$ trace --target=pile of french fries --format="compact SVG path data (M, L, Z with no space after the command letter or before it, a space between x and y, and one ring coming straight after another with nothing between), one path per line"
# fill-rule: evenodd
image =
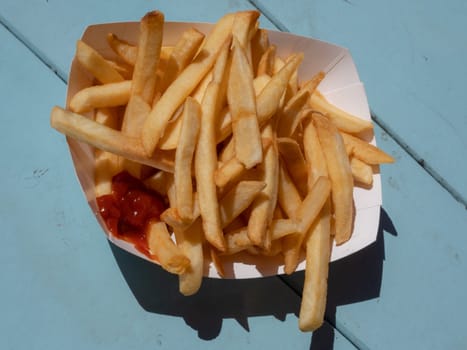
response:
M221 18L207 35L194 28L185 31L174 46L163 46L164 15L157 11L147 13L141 20L138 42L132 44L109 32L106 40L119 59L106 58L84 42L78 40L76 59L94 78L95 84L76 93L69 102L68 109L53 107L50 124L60 132L96 147L95 193L97 197L111 192L111 177L124 169L144 181L145 185L163 195L169 204L158 221L151 221L146 232L150 250L164 269L179 276L179 291L186 295L196 293L202 282L204 259L211 259L219 273L223 274L223 256L246 252L262 257L282 255L286 274L295 272L304 250L306 256L306 269L299 323L300 330L316 330L323 322L326 301L328 268L333 240L338 245L350 240L354 216L353 184L371 188L375 166L393 161L392 157L359 137L373 128L371 122L356 117L330 104L317 88L326 75L322 71L308 81L299 81L298 68L304 58L302 52L279 58L275 46L269 42L268 31L259 28L257 11L230 13Z

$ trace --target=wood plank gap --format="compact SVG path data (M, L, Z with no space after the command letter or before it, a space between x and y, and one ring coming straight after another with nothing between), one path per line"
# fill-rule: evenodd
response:
M467 199L465 198L442 177L427 161L416 152L414 148L410 146L400 137L397 134L391 127L380 118L372 110L370 111L372 120L386 133L413 159L445 190L457 201L463 205L465 210L467 207Z
M53 65L51 61L36 47L31 43L19 32L10 24L8 22L4 17L0 15L0 25L4 27L8 32L20 42L38 59L56 75L63 83L67 84L67 74L66 74Z

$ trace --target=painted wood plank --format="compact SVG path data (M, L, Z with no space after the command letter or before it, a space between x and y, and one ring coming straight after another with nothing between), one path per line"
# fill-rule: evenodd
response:
M293 0L287 2L287 11L284 11L284 2L280 0L252 0L262 9L276 19L282 28L297 34L312 36L347 47L352 53L362 80L366 85L370 105L375 115L411 152L419 161L465 203L467 199L467 163L464 158L467 151L467 115L465 111L465 93L464 82L467 75L465 34L467 30L467 1L455 0L446 2L417 0L413 1L354 0L332 1L321 0L315 1Z
M0 309L2 309L0 349L121 349L190 348L194 349L283 348L306 348L311 344L334 343L336 349L354 349L354 345L328 325L324 326L331 338L318 338L299 332L296 315L300 301L297 295L276 277L242 282L207 280L199 294L190 298L182 298L177 291L177 280L157 267L127 254L108 244L86 203L74 173L64 138L49 127L50 108L65 99L66 85L13 36L0 26L2 52L0 56L2 135L0 139L0 157L2 161L0 215L3 251L0 255Z
M467 347L467 338L464 328L464 316L467 311L465 296L467 292L467 283L464 277L467 273L467 215L464 207L456 201L442 188L384 132L376 127L376 135L379 146L392 154L397 160L396 165L382 166L383 205L378 241L363 251L331 265L329 283L329 299L326 318L361 349L461 349ZM283 278L298 290L302 289L303 273Z

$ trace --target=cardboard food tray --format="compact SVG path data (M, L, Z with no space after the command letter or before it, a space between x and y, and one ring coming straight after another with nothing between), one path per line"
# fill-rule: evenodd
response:
M269 31L270 42L276 45L278 56L285 57L292 52L304 52L305 58L299 69L299 81L307 80L320 70L328 73L318 88L328 100L337 106L363 119L370 120L370 114L364 87L360 80L350 53L347 49L315 39L274 31ZM354 191L354 200L356 213L352 238L345 244L333 247L331 260L335 261L359 251L376 240L382 200L380 174L375 172L373 187L369 190L356 187ZM87 145L68 138L68 142L77 175L90 206L105 233L110 241L121 248L148 261L149 258L137 251L131 244L110 235L103 221L98 213L94 191L94 156L93 149ZM246 256L235 256L235 260L229 257L225 259L225 272L227 278L256 278L283 273L282 258L259 257L244 254ZM139 22L126 22L92 25L85 30L82 39L108 59L116 56L106 42L106 33L113 33L130 42L137 43ZM178 22L165 22L163 45L174 45L182 32L187 29L194 27L205 33L209 32L213 24ZM74 60L71 66L67 96L67 107L71 97L78 91L92 84L92 77ZM206 277L219 277L214 267L207 264L205 271ZM303 257L297 270L302 270L306 267ZM373 135L367 137L375 144Z

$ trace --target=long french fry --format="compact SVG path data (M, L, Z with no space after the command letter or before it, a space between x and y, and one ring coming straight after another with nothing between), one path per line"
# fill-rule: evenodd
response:
M319 220L315 221L305 244L306 252L306 266L301 305L299 315L299 328L303 331L313 331L320 327L324 320L324 315L326 307L327 291L327 284L329 265L331 250L331 238L330 229L331 215L330 202L327 200L321 211Z
M284 251L284 270L287 274L291 274L296 270L299 260L301 247L305 237L312 224L317 218L322 208L329 196L331 189L330 180L326 177L319 177L303 201L297 212L296 219L299 233L288 237L286 237L291 239L283 242L288 244L283 247Z
M192 174L191 170L193 157L198 138L198 134L200 127L200 121L201 109L197 101L188 97L184 106L184 111L182 116L183 120L180 141L175 154L175 168L174 177L176 193L176 206L179 214L182 220L191 222L192 218L193 196Z
M79 141L82 141L102 150L110 152L136 162L167 171L173 172L174 167L173 160L174 152L168 152L158 151L151 157L147 157L142 147L140 139L125 135L121 132L100 124L83 116L63 109L56 106L51 110L51 126L60 132Z
M199 199L200 209L206 240L221 251L225 249L225 244L222 231L221 222L218 203L216 186L214 180L214 174L217 167L217 158L214 126L216 123L216 117L219 110L218 102L220 91L220 85L224 75L223 73L227 64L228 54L228 47L225 43L222 50L216 65L216 70L217 74L213 74L213 81L209 84L202 102L202 112L200 133L195 158L195 174Z
M263 196L258 198L252 203L249 221L248 222L248 235L253 244L269 250L271 243L271 236L269 231L268 233L269 226L273 218L273 214L277 203L278 191L279 165L279 158L276 143L273 141L271 145L266 150L264 156L264 160L259 167L263 176L263 179L266 185L262 192ZM271 123L269 123L263 128L262 137L267 138L274 139L275 137Z
M183 295L187 296L195 294L199 289L201 285L203 276L203 266L204 262L203 249L204 235L201 220L197 219L187 230L174 229L174 233L177 241L177 244L182 252L190 261L190 265L183 273L179 274L179 290Z
M141 129L146 118L150 111L156 87L156 76L155 72L159 63L163 35L164 15L158 11L153 11L148 13L141 19L140 26L140 34L138 42L138 52L133 74L131 94L124 117L122 127L122 131L132 136L139 137L141 134Z
M253 86L253 76L245 53L239 42L234 37L231 68L227 94L232 120L232 128L235 145L236 158L244 165L247 170L261 162L263 155L261 143L261 138L256 111L256 103L255 94Z
M307 165L299 144L294 140L290 138L278 138L277 141L279 152L284 163L299 192L304 197L308 191L307 182L308 171Z
M318 114L314 114L312 119L317 130L319 140L326 160L327 168L332 185L332 202L334 217L335 242L339 245L347 241L350 237L352 232L354 212L353 201L353 179L349 161L342 138L339 133L336 127L328 118Z
M366 163L355 157L350 157L350 164L353 178L356 184L362 185L367 187L371 187L373 183L373 174L372 167Z
M191 93L207 73L214 64L217 57L225 42L230 40L231 30L235 16L235 14L228 14L219 20L214 28L207 37L200 50L200 52L194 60L177 78L167 89L153 108L145 121L142 134L142 140L144 148L149 155L153 154L161 138L170 119L175 111Z

